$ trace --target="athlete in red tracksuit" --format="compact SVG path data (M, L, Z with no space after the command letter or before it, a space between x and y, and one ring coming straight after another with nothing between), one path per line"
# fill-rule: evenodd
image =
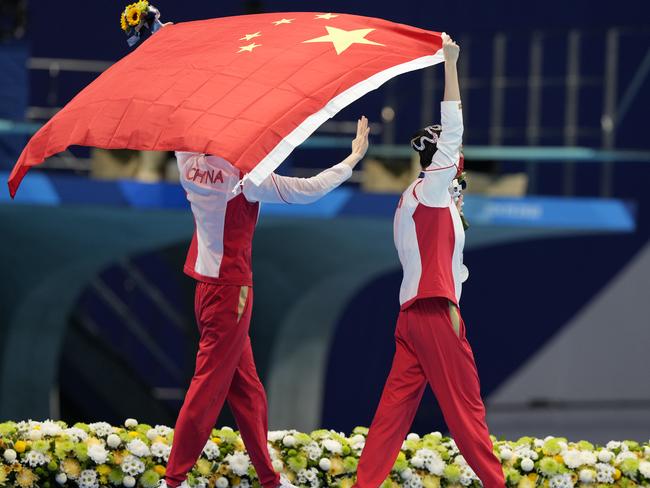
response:
M481 480L485 488L504 488L505 482L501 466L494 454L485 419L485 411L480 392L479 380L471 348L465 336L465 326L458 308L462 282L468 275L463 263L464 231L458 209L449 192L449 186L459 171L463 125L456 66L459 48L447 35L443 33L443 49L445 60L445 93L441 108L442 127L432 126L420 131L411 143L420 154L425 176L418 179L404 192L395 215L394 228L395 242L404 273L400 294L401 309L396 328L396 350L392 367L366 441L358 467L356 488L378 488L389 475L404 439L410 428L426 385L430 385L439 403L448 427L466 461Z
M186 273L196 279L195 310L200 336L195 372L176 423L173 443L164 481L169 487L176 488L183 482L204 448L225 400L229 402L251 461L264 488L280 487L280 476L273 470L267 447L267 402L264 389L257 375L248 334L253 300L251 260L252 239L261 202L305 204L316 201L349 178L355 165L363 158L368 146L368 121L363 117L359 121L350 156L340 163L309 179L283 177L273 174L258 187L249 182L240 183L243 174L227 161L218 157L192 153L176 152L181 179L195 218L196 228L184 269ZM285 481L282 486L292 486Z

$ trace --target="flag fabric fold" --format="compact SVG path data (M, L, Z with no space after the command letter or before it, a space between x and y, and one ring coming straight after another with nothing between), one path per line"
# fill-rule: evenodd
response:
M400 74L443 62L441 34L380 19L344 14L292 12L229 17L176 24L163 28L131 53L113 65L85 88L45 124L32 138L24 149L9 178L9 190L13 197L27 170L72 145L117 149L192 151L220 156L235 165L258 185L300 144L310 136L322 123L365 94Z

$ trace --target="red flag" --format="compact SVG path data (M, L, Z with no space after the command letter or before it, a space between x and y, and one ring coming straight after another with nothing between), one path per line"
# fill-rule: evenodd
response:
M229 17L177 24L163 28L134 51L113 65L83 90L36 133L23 151L9 178L9 187L12 197L29 168L72 145L145 150L178 150L213 154L228 160L259 184L300 144L324 122L350 103L399 74L433 65L443 60L440 34L379 19L343 14L321 14L310 12L291 12Z

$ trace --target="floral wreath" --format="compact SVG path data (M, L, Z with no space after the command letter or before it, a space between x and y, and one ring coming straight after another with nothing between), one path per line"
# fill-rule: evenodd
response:
M148 29L151 33L155 33L162 25L160 21L160 12L146 0L139 0L137 2L127 5L121 14L120 21L121 30L127 35L127 43L132 47L140 40L142 32Z

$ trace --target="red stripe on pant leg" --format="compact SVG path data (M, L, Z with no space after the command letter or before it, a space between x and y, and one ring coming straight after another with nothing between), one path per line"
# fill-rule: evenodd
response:
M199 350L197 354L195 372L176 423L172 448L166 471L166 482L173 487L180 485L196 462L208 439L224 403L248 336L250 313L246 320L237 321L237 311L240 287L199 283L196 290L197 297L195 301L197 320L200 332Z
M280 476L274 471L267 447L268 427L268 408L266 394L257 374L249 337L246 342L227 397L230 406L235 418L247 451L261 483L264 488L275 488L280 483ZM249 293L248 303L242 320L249 320L252 303L252 288Z
M463 456L481 480L485 488L503 488L505 483L501 465L493 453L493 448L485 419L485 409L481 398L479 380L471 348L464 337L464 324L461 330L461 338L456 335L449 314L448 299L434 298L417 301L409 310L410 340L422 367L441 407L447 425Z
M396 349L391 370L388 377L358 465L356 488L377 488L388 476L393 466L405 437L411 426L426 385L426 380L413 351L402 336L405 324L406 315L402 312L399 317L396 333Z

